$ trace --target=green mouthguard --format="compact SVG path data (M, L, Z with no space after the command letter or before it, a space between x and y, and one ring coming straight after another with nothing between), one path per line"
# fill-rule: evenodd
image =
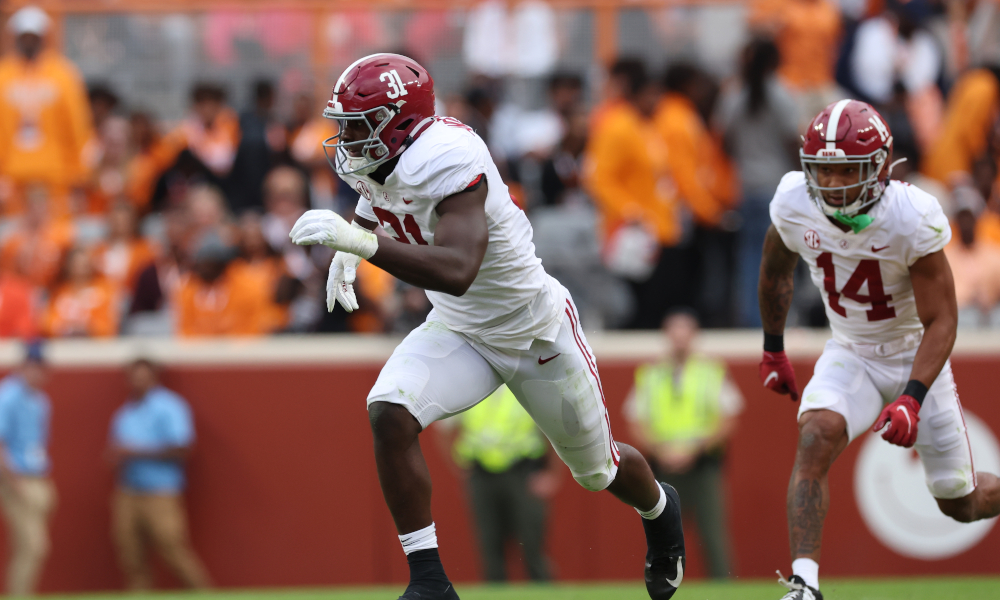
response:
M834 218L839 222L850 227L854 233L859 233L873 222L873 218L866 214L860 214L852 216L844 215L841 211L837 211L834 215Z

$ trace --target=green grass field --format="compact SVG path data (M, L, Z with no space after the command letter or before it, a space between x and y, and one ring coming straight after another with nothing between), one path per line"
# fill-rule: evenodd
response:
M822 591L826 600L974 600L1000 599L1000 577L927 578L854 580L824 579ZM643 600L648 598L641 584L602 584L534 586L523 585L501 586L459 585L462 600ZM145 600L166 600L175 598L179 600L396 600L402 587L390 588L372 588L304 590L271 590L224 592L196 594L147 594L134 598ZM684 584L674 599L679 600L778 600L784 590L774 581L756 580L721 584L693 582ZM75 600L124 600L132 596L117 595L77 595L63 597ZM58 596L48 596L47 600L54 600Z

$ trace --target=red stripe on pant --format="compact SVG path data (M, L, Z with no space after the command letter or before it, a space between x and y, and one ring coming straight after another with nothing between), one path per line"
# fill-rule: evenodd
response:
M579 348L583 354L589 370L596 381L601 395L602 403L605 409L605 417L609 432L609 443L613 462L616 467L618 466L620 457L611 432L610 418L605 399L601 382L595 367L591 362L591 358L587 350L585 345L577 332L577 321L572 311L572 307L567 300L568 307L565 312L570 319L574 338Z

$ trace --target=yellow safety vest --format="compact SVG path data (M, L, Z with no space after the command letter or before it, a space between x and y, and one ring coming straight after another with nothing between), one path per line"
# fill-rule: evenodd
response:
M477 463L489 472L498 473L505 471L521 460L542 457L546 454L547 442L528 413L523 408L506 385L502 385L497 391L474 407L458 416L461 431L453 449L456 461L460 464Z
M669 361L639 366L635 374L635 391L636 415L644 425L653 442L681 441L703 438L713 433L720 420L719 398L727 371L722 363L702 357L693 356L683 365L679 386L675 385L675 365Z

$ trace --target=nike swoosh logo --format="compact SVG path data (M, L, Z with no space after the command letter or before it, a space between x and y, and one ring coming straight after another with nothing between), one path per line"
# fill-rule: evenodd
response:
M765 387L769 385L772 379L776 379L778 378L778 374L776 371L772 371L765 379L764 384Z
M877 248L873 245L872 244L871 250L875 253L879 252L889 247L889 245Z
M406 200L405 197L403 200L404 204L410 204L414 201L410 200Z
M667 583L674 587L675 589L679 587L683 579L683 565L682 558L678 556L677 561L677 575L675 579L666 579Z
M905 407L901 406L897 406L896 410L902 412L907 420L908 428L908 434L910 433L912 426L911 428L912 423L908 413L908 411Z
M546 359L542 359L540 356L538 359L538 363L539 365L543 365L561 355L561 353L559 353L555 355Z

